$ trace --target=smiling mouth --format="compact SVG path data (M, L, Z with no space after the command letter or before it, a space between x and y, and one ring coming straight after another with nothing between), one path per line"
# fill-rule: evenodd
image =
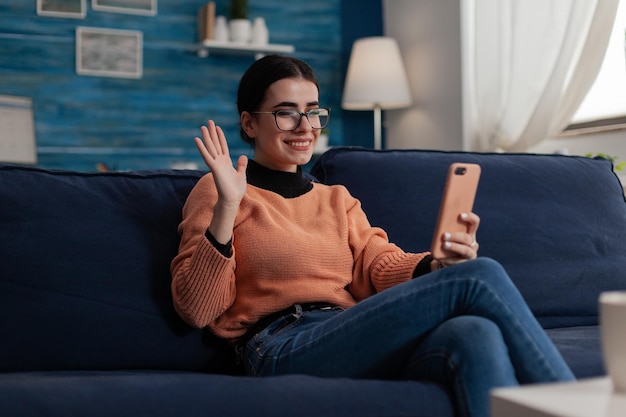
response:
M310 146L312 142L311 140L301 140L297 141L286 141L285 143L289 145L290 146L298 148L306 148Z

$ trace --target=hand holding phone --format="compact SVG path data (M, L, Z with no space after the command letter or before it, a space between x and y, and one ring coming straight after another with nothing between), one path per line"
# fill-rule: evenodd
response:
M467 223L463 222L460 217L461 213L471 213L472 211L481 171L480 166L476 164L462 163L453 163L449 168L441 202L440 208L431 246L431 251L434 258L437 259L449 257L454 255L445 251L442 246L443 238L444 233L468 232L468 228Z

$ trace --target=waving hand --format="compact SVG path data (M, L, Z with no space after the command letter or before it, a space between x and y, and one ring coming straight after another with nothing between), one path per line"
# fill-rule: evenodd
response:
M228 146L223 130L210 119L208 125L201 127L202 138L196 137L195 142L200 154L211 171L218 191L218 200L215 207L214 216L208 229L215 239L222 243L226 243L231 238L234 221L239 205L245 194L246 188L246 169L248 162L247 156L243 155L238 158L237 167L234 168L229 152Z

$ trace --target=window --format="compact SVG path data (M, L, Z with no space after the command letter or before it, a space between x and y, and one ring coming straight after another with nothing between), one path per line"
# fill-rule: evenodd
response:
M605 130L626 127L626 52L625 48L626 24L626 0L621 0L618 8L615 22L604 60L596 80L574 116L571 124L566 130Z

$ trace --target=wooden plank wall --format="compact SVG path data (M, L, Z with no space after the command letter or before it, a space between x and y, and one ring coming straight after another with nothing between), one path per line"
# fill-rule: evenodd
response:
M92 171L100 164L119 170L168 168L179 162L191 162L203 167L192 140L207 119L212 118L223 126L235 154L252 153L239 138L235 98L238 79L255 58L211 55L202 59L193 53L196 40L196 11L206 0L158 0L158 13L155 17L95 11L88 0L86 17L82 19L36 16L36 0L5 0L0 5L0 95L32 97L39 164L45 167ZM316 71L321 83L321 102L334 110L329 130L331 145L344 145L340 103L344 72L342 57L340 0L295 1L273 0L249 0L249 17L264 16L270 32L270 42L292 44L297 48L293 55L308 61ZM75 30L77 26L138 30L143 33L143 76L140 80L76 75L75 69ZM216 0L218 14L228 14L228 0Z

